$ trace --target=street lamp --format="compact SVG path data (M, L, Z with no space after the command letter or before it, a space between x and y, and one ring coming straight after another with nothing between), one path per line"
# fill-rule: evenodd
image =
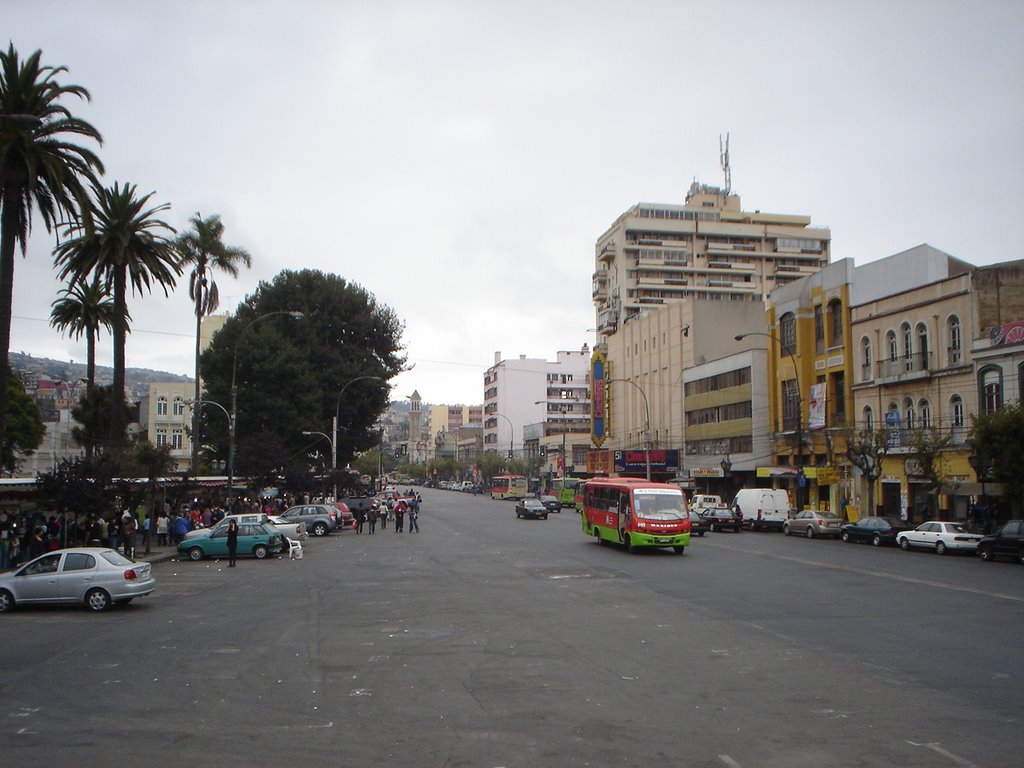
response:
M729 454L727 453L726 457L721 460L720 465L722 469L725 481L726 488L728 488L728 481L732 467L732 463Z
M193 424L198 425L198 415L200 408L204 405L211 405L217 407L224 413L228 420L229 428L232 422L232 416L223 405L211 400L202 400L198 401L194 399L189 399L184 401L187 406L194 407L194 413ZM197 439L198 430L194 427L193 432L193 439ZM197 472L198 464L192 468L193 473ZM230 479L229 481L229 491L230 489Z
M650 415L648 399L643 389L635 382L629 379L609 379L606 384L618 382L623 382L628 383L635 387L640 393L643 398L645 409L645 425L644 429L645 437L645 448L646 480L651 481L650 448Z
M335 442L330 435L323 432L315 431L309 431L305 430L301 433L308 436L313 435L321 436L327 440L331 446L332 452L332 472L336 478L336 457L337 455ZM337 488L336 479L335 479L333 500L337 502Z
M371 375L364 375L352 379L346 382L342 387L339 393L336 403L336 411L333 422L332 429L333 439L329 439L332 449L333 494L335 500L337 500L337 445L338 425L340 413L340 403L347 388L354 383L363 380L376 380L386 383L386 380L380 377Z
M802 495L802 483L806 482L804 478L803 459L803 439L802 392L799 379L799 368L792 349L787 349L785 353L790 359L792 363L797 397L797 419L796 428L797 450L797 485L795 495L797 510L803 510ZM745 337L753 335L764 336L779 344L781 354L783 346L781 341L776 335L766 332L749 332L741 334L737 334L734 339L741 342Z
M229 415L229 447L228 470L228 483L227 488L229 496L233 486L236 435L237 411L237 387L236 383L237 365L237 356L240 343L246 331L258 322L268 317L279 315L287 315L296 319L304 317L304 313L300 311L282 310L265 313L258 316L241 329L237 337L233 352L232 372L230 393L231 397L231 411Z

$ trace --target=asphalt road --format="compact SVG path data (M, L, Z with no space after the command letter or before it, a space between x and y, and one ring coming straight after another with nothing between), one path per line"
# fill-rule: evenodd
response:
M217 562L165 562L153 567L159 584L154 596L99 616L67 608L22 609L0 617L1 754L5 765L90 766L120 765L513 767L530 766L724 766L728 768L851 766L1018 767L1024 762L1024 569L1015 564L754 533L715 533L694 541L683 556L660 550L631 555L582 537L577 514L569 510L545 520L516 520L512 503L442 491L425 491L421 533L336 534L307 543L304 560L242 561L236 570Z

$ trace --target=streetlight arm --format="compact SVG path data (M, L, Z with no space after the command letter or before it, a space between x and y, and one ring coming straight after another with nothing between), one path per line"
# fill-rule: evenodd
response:
M645 409L645 451L646 477L649 482L651 478L650 453L650 418L649 403L646 394L639 384L629 379L610 379L607 383L623 382L628 383L635 387L640 393L643 398Z

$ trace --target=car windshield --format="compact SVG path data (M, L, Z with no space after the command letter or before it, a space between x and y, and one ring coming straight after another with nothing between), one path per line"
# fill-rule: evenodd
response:
M530 508L534 508L543 507L543 503L538 500L527 500L524 502L524 506Z
M683 505L683 497L681 493L676 491L665 491L642 489L636 489L634 493L634 509L637 517L649 520L679 520L686 519L688 515Z
M119 566L132 565L133 561L128 559L117 552L113 550L107 550L100 553L103 558L114 566Z

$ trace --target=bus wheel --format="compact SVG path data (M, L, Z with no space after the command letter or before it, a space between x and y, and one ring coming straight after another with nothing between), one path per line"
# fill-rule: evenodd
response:
M600 530L597 526L593 526L593 533L595 537L598 544L603 546L606 543L604 538L601 535Z
M634 551L629 534L624 532L621 534L623 538L623 543L625 552L630 553Z
M676 554L683 554L685 550L685 546L674 546L673 549Z

